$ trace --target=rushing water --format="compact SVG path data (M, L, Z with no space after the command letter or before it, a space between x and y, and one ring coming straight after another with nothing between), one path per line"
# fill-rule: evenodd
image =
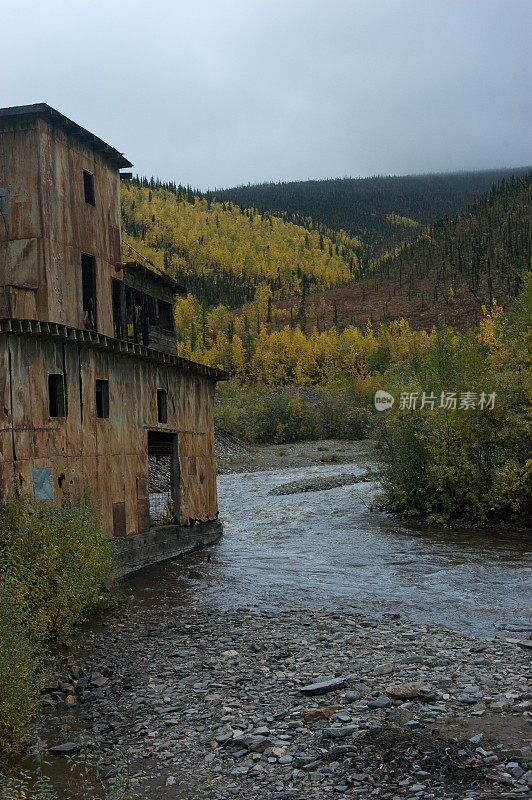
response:
M375 485L366 482L328 490L277 496L269 492L284 483L319 476L325 477L347 472L361 474L363 470L354 465L323 465L319 466L224 475L218 478L219 503L226 536L212 548L149 570L129 581L131 591L143 603L171 602L230 607L257 605L264 607L309 607L348 608L372 611L396 611L416 621L432 622L454 628L490 634L501 625L532 626L531 593L532 565L530 539L505 533L468 530L412 529L372 507ZM190 569L202 573L203 579L189 577Z

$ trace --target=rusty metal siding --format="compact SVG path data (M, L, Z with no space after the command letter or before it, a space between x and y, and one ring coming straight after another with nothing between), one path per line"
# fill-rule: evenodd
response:
M123 502L125 536L146 530L147 518L146 490L148 478L147 430L159 430L178 435L179 481L179 524L217 519L216 475L212 410L213 382L211 378L186 373L175 367L92 348L82 343L0 333L0 446L3 457L0 467L0 496L12 490L15 476L27 492L33 491L33 468L51 467L54 499L58 501L66 489L75 496L88 490L102 518L106 533L115 535L117 520L115 506ZM48 373L64 373L67 402L67 417L50 419L48 403ZM95 381L101 378L109 381L110 419L101 419L96 416ZM157 423L157 387L168 391L168 422Z
M0 315L6 316L20 314L26 318L37 318L37 290L43 274L42 253L39 243L42 232L42 219L39 198L39 164L36 158L28 159L28 151L38 151L38 132L35 121L22 128L15 126L13 130L0 130L0 185L7 190L6 204L7 212L0 227L0 288Z
M99 331L108 335L113 335L112 304L110 278L115 276L116 234L112 232L120 229L119 181L118 169L112 167L88 145L78 141L62 130L51 126L44 120L40 120L40 151L44 229L48 250L48 301L51 320L78 327L83 327L81 295L81 253L96 257L96 271L97 323ZM83 174L84 169L94 175L95 205L86 202L84 197Z
M44 105L27 116L16 113L0 114L0 186L7 187L7 214L0 228L0 497L11 491L16 483L32 493L35 475L51 475L51 494L58 501L66 490L75 496L88 490L109 535L132 535L149 525L147 430L161 430L177 435L179 471L179 524L217 519L216 477L212 407L214 380L226 377L220 372L176 357L176 344L160 333L157 343L168 355L138 344L113 340L112 282L121 251L119 180L118 166L129 164L118 152ZM95 258L98 334L84 331L81 257L83 253ZM67 414L63 419L49 417L48 374L64 375ZM110 418L98 419L96 411L95 380L109 380ZM160 279L143 272L142 285L160 299L172 300L172 291ZM165 389L168 397L168 419L163 425L157 421L157 389ZM95 203L85 202L83 170L94 175ZM140 279L130 268L133 284Z
M0 316L50 321L83 328L81 276L81 253L95 256L97 275L97 322L99 332L113 336L111 278L116 276L115 266L120 257L120 227L119 172L89 145L43 119L29 118L24 128L13 118L4 121L0 136L0 184L8 189L6 227L0 224L0 287L10 287L5 291L0 291ZM85 169L94 175L96 201L94 207L84 200L83 175Z

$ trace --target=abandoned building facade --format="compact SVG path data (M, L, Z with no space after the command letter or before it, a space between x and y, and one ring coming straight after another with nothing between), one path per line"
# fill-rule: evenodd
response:
M214 540L220 533L217 502L213 412L214 382L227 377L221 371L178 357L174 322L174 299L184 289L121 241L120 200L121 169L132 167L122 154L45 104L0 109L0 499L18 487L40 500L60 501L66 491L73 497L88 492L108 535L118 539L126 571Z

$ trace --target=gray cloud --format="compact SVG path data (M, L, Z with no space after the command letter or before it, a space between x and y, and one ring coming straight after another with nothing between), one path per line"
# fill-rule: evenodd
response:
M138 172L205 188L266 180L352 175L393 174L530 164L531 95L529 41L532 18L531 0L272 0L263 3L256 0L197 0L194 4L180 0L95 0L90 5L62 0L26 0L2 9L3 44L0 106L45 101L127 154Z

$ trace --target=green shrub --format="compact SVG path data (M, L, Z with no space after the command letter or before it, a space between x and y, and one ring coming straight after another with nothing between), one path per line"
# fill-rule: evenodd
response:
M252 444L282 444L291 442L329 438L359 439L368 434L368 414L365 408L358 406L353 396L340 391L332 390L324 391L319 401L311 402L297 392L287 392L263 394L247 389L229 391L215 408L216 423L224 430Z
M102 604L106 597L104 583L114 569L112 545L104 536L93 509L86 497L74 503L67 498L59 508L52 504L36 502L18 493L0 505L0 696L0 746L13 747L27 731L34 697L39 688L39 661L35 659L35 653L44 654L48 644L67 641L75 626L82 621L88 612Z
M35 641L50 640L65 641L76 624L81 621L87 611L99 605L105 597L103 585L113 568L112 545L104 536L93 509L86 497L76 502L65 501L59 508L50 504L34 502L24 496L16 495L0 506L0 573L4 589L23 615L31 639Z
M35 674L37 663L37 649L24 631L23 621L14 608L10 598L6 597L4 592L0 590L0 748L9 749L24 738L29 726L34 708L36 695Z
M482 524L498 521L529 525L532 508L531 412L532 388L532 334L529 323L532 306L532 282L527 278L522 297L507 317L496 305L491 312L487 312L479 330L461 336L448 329L438 331L423 352L412 350L402 364L395 364L383 385L397 400L402 392L432 392L439 399L441 391L476 392L477 400L481 392L496 393L495 407L451 410L437 407L433 409L400 410L397 403L379 417L377 428L380 432L380 451L382 462L382 478L389 504L398 511L410 515L417 514L432 522L450 522L457 519L470 519Z

